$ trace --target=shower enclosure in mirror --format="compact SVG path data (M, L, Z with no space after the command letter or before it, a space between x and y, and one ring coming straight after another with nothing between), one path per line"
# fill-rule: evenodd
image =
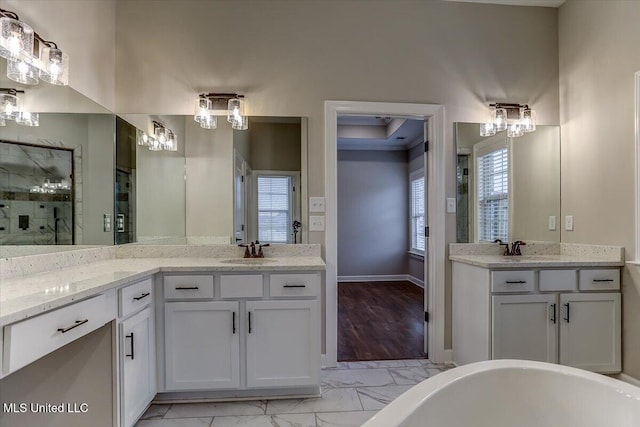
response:
M114 115L107 113L40 113L40 125L36 127L21 126L9 120L1 131L4 150L1 157L0 184L4 206L1 216L12 218L2 232L2 256L11 256L13 247L22 255L26 252L17 245L110 245L114 243L112 230L105 230L104 218L113 214ZM30 205L27 201L34 202L32 210Z
M537 130L518 138L508 138L505 131L490 137L479 137L480 123L455 123L457 155L456 184L457 188L456 232L458 243L490 241L497 239L505 241L525 240L560 242L560 126L538 126Z
M0 245L66 245L73 244L74 217L73 150L61 148L43 147L4 141L0 141Z

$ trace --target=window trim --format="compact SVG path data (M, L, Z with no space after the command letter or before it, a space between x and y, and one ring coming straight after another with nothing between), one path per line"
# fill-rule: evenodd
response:
M507 195L508 213L507 236L507 242L513 234L513 199L512 195L513 187L512 170L513 154L513 138L508 138L503 135L497 135L479 143L474 144L472 158L474 171L473 180L473 201L474 207L473 212L474 216L473 239L474 243L487 242L479 240L480 234L480 213L479 194L477 186L480 180L478 175L479 169L477 164L479 157L483 156L492 152L503 149L507 149Z
M291 223L295 220L301 221L300 216L301 216L300 211L301 204L296 199L301 197L300 187L301 179L301 175L299 171L260 170L252 170L252 181L254 190L253 190L251 207L253 211L251 214L255 221L254 227L255 231L255 238L257 241L259 234L259 220L258 197L258 176L285 177L290 177L296 190L292 195L290 202ZM293 243L293 236L289 235L288 236L286 244L291 244ZM282 242L273 242L265 241L265 243L285 244Z
M409 173L409 183L408 187L409 195L409 219L408 217L409 225L409 248L408 253L415 256L424 258L426 251L414 247L413 242L414 244L413 223L413 195L412 186L413 182L419 179L425 180L425 172L424 168L420 168ZM426 197L426 183L424 183L423 188L425 192L423 199L427 198ZM426 209L423 213L424 221L426 221ZM426 248L426 239L425 241L425 250Z

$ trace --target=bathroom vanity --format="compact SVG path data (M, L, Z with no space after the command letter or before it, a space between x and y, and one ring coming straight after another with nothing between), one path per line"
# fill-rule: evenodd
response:
M42 358L106 325L112 325L112 376L115 380L113 418L117 426L133 426L153 400L168 401L210 400L248 397L307 396L319 394L321 272L325 269L317 245L298 245L297 253L287 245L270 248L276 257L244 260L240 249L230 245L166 246L112 247L37 256L43 259L48 257L60 266L65 264L61 257L76 258L77 265L29 275L30 265L3 261L2 310L0 317L2 336L1 377L6 381ZM12 270L25 272L8 277ZM23 413L20 420L28 422Z
M623 248L557 244L559 252L507 257L495 254L463 253L466 245L452 245L450 258L452 262L452 331L454 362L459 365L490 359L524 359L557 363L602 373L617 373L621 371L621 320L620 269L624 264Z

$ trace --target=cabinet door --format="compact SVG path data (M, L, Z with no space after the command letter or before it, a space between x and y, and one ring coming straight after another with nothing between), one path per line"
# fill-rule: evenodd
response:
M155 372L155 347L154 324L152 312L152 308L148 307L139 313L124 321L120 325L120 342L121 402L122 426L130 427L144 411L155 395L156 391Z
M610 373L619 372L621 368L621 310L619 293L577 293L573 294L560 294L562 314L560 321L560 363L562 364L602 373Z
M246 302L247 316L247 387L295 386L317 385L319 381L320 359L320 327L318 315L317 300L281 300L277 301L250 301Z
M239 303L235 301L223 302L181 302L165 303L165 367L166 389L170 391L181 390L221 389L239 388L240 383L239 356Z
M492 296L492 359L521 359L541 361L555 363L557 359L557 323L559 319L557 307L557 298L555 294L547 295Z

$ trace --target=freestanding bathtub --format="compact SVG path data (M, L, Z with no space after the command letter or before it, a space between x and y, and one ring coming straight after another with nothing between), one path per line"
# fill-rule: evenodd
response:
M470 364L441 373L418 384L397 398L366 423L362 427L553 427L640 427L640 388L602 375L574 368L547 363L518 360L495 360Z

